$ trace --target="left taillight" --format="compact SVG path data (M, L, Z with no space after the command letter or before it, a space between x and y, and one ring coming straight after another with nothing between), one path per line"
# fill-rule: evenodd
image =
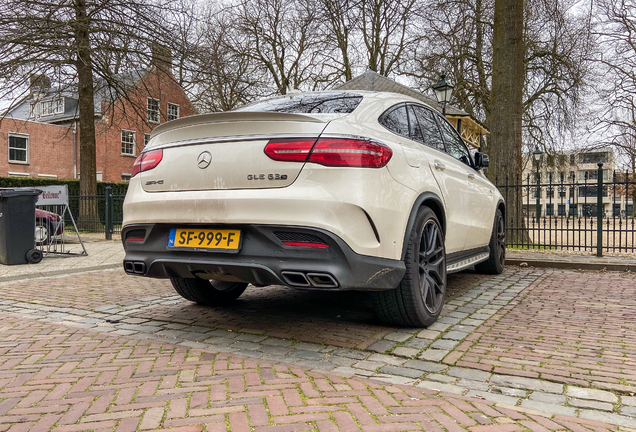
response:
M159 149L142 153L135 161L133 167L131 177L133 177L141 172L142 172L154 169L161 161L163 156L163 149Z

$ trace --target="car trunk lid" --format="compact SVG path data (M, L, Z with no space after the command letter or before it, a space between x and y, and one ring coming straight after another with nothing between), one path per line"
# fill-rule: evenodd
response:
M163 160L154 169L140 173L143 189L149 192L271 188L288 186L293 183L305 163L291 163L272 160L263 152L270 138L299 138L315 141L327 125L330 118L309 115L267 112L229 112L188 117L159 126L154 131L147 149L163 148Z

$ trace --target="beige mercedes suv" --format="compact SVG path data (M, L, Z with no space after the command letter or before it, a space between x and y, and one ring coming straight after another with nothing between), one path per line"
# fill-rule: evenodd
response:
M503 198L481 170L489 164L487 156L478 152L472 155L457 132L447 120L420 101L393 93L333 91L294 94L262 101L235 111L186 117L163 124L153 131L150 142L136 161L125 202L122 238L126 252L124 266L127 274L170 279L176 291L186 299L205 305L222 305L239 297L248 286L283 285L299 289L372 291L374 307L382 321L399 326L429 326L439 317L444 301L448 274L473 266L480 272L501 273L505 260L505 208Z

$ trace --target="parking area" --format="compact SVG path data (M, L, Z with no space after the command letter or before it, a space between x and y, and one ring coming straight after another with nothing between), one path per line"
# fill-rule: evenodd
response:
M342 430L595 430L636 428L636 323L636 276L630 273L554 270L508 267L502 275L485 276L469 271L449 276L449 295L440 320L428 329L390 328L379 323L364 292L304 292L281 287L249 288L234 305L226 308L200 307L177 296L168 281L128 277L119 269L1 283L0 430L36 430L37 424L61 430L136 430L180 427L184 430Z

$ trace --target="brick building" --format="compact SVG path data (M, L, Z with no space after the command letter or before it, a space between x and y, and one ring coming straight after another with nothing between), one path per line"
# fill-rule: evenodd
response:
M126 97L113 97L113 89L101 82L95 84L95 112L97 180L116 182L129 180L134 160L143 149L153 128L164 122L197 113L191 103L170 72L170 64L156 55L152 65L148 70L131 72L117 76L118 85L126 91ZM0 122L0 177L13 176L36 178L79 178L79 152L81 133L79 129L78 97L75 86L51 87L48 78L39 76L32 78L30 94L8 111Z

